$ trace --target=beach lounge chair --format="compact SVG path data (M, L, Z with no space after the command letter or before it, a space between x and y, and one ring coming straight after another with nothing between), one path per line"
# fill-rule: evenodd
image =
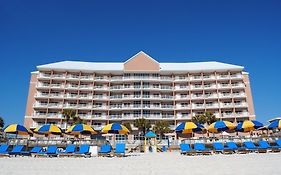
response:
M180 146L181 154L190 155L194 155L196 153L195 150L191 149L190 145L185 143L184 143L180 144Z
M75 145L68 145L65 150L64 152L58 152L59 157L66 156L70 156L74 154L76 147Z
M126 147L124 143L119 143L115 145L115 149L114 154L116 156L125 156L125 151Z
M111 145L107 144L103 145L101 145L100 150L98 152L98 156L110 156L111 150ZM118 145L117 143L116 145Z
M273 152L280 152L280 148L279 150L278 146L272 146L266 141L262 141L264 140L258 142L259 146L259 148L264 149L271 150Z
M215 142L211 145L213 145L214 151L216 153L223 153L224 147L224 145L220 142Z
M4 156L8 155L8 151L9 145L5 144L4 144L0 146L0 156Z
M276 148L277 146L280 150L281 148L281 139L279 139L275 141L277 145Z
M224 147L223 143L219 142L214 142L213 144L214 152L216 153L231 154L235 152L234 150L230 149Z
M246 149L247 149L253 152L257 152L256 151L260 153L266 153L267 151L267 149L265 148L257 147L254 143L250 141L243 142L244 146L245 144Z
M36 154L33 154L36 156L34 157L41 156L53 157L57 156L57 146L48 146L46 151L40 152Z
M9 152L9 155L16 155L14 156L19 155L20 155L22 150L23 150L24 146L22 145L17 145L12 149L13 150Z
M8 151L9 145L5 144L4 144L0 146L0 157L2 157L9 156L9 152Z
M239 153L241 153L246 154L244 153L249 153L249 149L248 151L245 147L238 147L236 143L234 142L226 142L227 147L226 148L230 150L237 151Z
M79 151L74 152L73 156L74 155L76 157L82 156L83 157L91 157L91 153L89 152L90 148L90 146L86 144L81 144L83 145L80 145Z
M35 154L38 154L41 150L42 152L42 147L38 146L33 147L30 151L21 151L20 155L21 154L23 156L31 156Z
M194 151L195 149L196 153L206 155L211 155L212 153L211 149L206 148L204 144L202 143L195 143L194 146Z

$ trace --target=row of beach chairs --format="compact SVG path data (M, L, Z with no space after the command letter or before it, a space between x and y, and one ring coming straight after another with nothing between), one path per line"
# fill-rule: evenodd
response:
M235 153L248 153L252 152L265 153L269 151L274 152L280 152L281 150L281 139L277 140L276 139L276 144L275 146L271 146L267 141L259 141L257 146L255 143L251 141L246 141L240 146L239 146L234 142L226 142L225 144L221 142L216 142L212 143L212 148L208 148L202 143L194 143L193 148L188 144L184 143L180 144L180 146L181 154L190 155L210 155L214 153L232 154Z
M22 156L43 157L65 157L63 156L72 157L70 156L77 157L91 157L90 146L91 145L83 144L79 146L81 147L78 147L74 145L67 145L65 149L61 149L56 146L53 145L49 146L45 149L44 148L40 146L36 146L27 151L24 150L25 146L23 145L15 145L10 151L9 149L10 145L4 144L0 146L0 157ZM99 151L98 152L98 156L125 156L125 148L126 148L125 144L116 144L116 148L113 152L111 145L103 145L101 146Z

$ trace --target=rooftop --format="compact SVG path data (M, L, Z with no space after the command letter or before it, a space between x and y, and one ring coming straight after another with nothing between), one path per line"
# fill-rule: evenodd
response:
M65 61L48 64L36 66L38 70L47 70L70 71L74 71L97 72L123 72L124 70L124 64L132 60L136 57L140 55L141 55L149 59L151 59L158 64L159 64L160 68L159 72L171 72L175 71L180 72L202 72L221 71L230 70L237 71L241 71L245 68L244 67L236 65L223 63L214 61L206 62L202 62L180 63L159 63L155 60L143 52L141 51L129 59L125 62L92 62L70 61Z

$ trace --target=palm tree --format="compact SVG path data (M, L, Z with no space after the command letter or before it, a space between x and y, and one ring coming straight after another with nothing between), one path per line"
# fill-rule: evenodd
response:
M66 122L66 126L67 126L68 122L69 124L72 119L73 121L77 119L75 119L76 115L76 111L72 109L64 109L62 113L64 120Z
M84 120L82 119L77 115L76 114L73 118L72 116L73 122L73 124L84 124Z
M192 120L192 122L201 124L205 124L206 123L206 119L204 115L202 114L195 114L197 115L193 116L191 120Z
M146 132L147 131L151 128L151 124L144 118L139 118L141 119L136 119L134 122L134 126L137 127L140 132L144 135Z
M161 141L164 134L165 133L169 133L171 131L169 123L166 121L157 121L154 126L153 129L154 132L158 134L159 134L160 138L160 142Z
M217 119L215 115L213 113L209 112L205 112L204 117L205 115L206 123L209 125L217 121Z
M0 119L0 128L2 129L4 127L5 123L3 118L1 116Z
M128 122L124 122L123 125L131 132L132 131L131 124Z

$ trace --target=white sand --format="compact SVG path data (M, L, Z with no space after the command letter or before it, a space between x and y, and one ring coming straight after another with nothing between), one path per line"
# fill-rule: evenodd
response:
M104 158L100 157L84 158L19 158L0 158L0 174L3 175L54 175L81 175L85 174L90 175L163 175L178 175L207 174L226 175L230 174L241 175L245 174L249 175L253 174L258 175L276 175L281 174L281 153L277 153L257 154L255 153L243 155L224 155L198 156L190 157L181 155L177 152L168 153L141 154L137 156L131 156L123 158Z

